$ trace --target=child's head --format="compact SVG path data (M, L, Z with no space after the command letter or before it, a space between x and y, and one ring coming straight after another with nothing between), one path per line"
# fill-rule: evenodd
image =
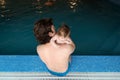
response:
M65 37L69 37L70 33L70 28L66 25L64 24L58 28L57 35L61 36L65 38Z

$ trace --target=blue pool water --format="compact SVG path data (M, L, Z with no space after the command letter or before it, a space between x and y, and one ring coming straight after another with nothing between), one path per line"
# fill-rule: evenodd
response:
M65 0L54 0L54 4L50 6L44 4L48 1L46 0L24 0L26 1L18 0L1 0L0 3L0 54L2 54L6 55L10 54L19 55L17 54L26 55L36 55L36 48L37 42L33 34L33 26L35 21L42 18L49 17L53 18L54 23L57 29L61 23L65 23L69 25L72 31L71 36L76 45L76 49L73 55L99 55L97 54L106 55L119 55L120 53L120 7L119 3L115 2L116 0Z

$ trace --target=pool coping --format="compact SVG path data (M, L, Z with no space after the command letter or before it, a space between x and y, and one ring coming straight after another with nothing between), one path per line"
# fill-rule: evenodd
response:
M47 72L0 72L0 80L57 80L55 79L60 80L120 80L120 72L76 72L78 73L74 72L70 72L67 76L61 77L54 76L52 75Z

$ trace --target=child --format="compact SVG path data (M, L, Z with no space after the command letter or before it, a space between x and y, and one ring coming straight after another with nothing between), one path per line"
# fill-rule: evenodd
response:
M70 36L69 38L70 34L70 29L67 25L63 24L63 25L59 27L57 32L56 35L51 39L55 41L55 43L60 45L65 44L69 44L71 41Z

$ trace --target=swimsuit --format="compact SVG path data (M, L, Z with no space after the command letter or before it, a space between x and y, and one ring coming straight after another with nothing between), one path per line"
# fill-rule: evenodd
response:
M51 70L47 68L47 65L46 67L48 70L52 75L60 76L63 77L61 76L66 76L70 69L70 64L69 62L68 69L64 72L56 72Z
M49 70L47 71L53 75L58 76L62 76L60 77L64 76L68 75L67 74L70 70L70 65L71 63L69 61L68 68L65 72L56 72L49 69L48 68L44 62L40 59L43 64L44 68L46 68L46 70Z

